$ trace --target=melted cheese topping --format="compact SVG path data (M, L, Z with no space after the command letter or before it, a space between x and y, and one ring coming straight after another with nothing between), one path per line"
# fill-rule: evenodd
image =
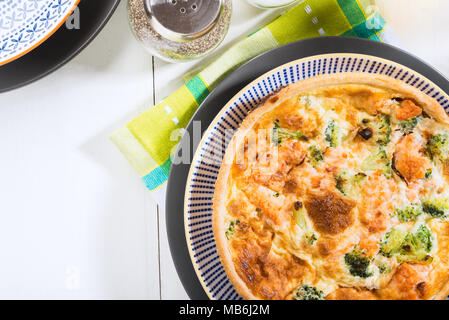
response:
M444 199L449 196L447 162L432 158L427 149L427 143L434 134L449 132L449 128L422 113L422 107L398 93L366 85L342 85L323 88L287 99L261 117L244 137L234 160L228 182L226 215L228 245L237 273L256 297L263 299L293 299L297 288L306 285L316 287L328 299L426 299L434 296L446 282L449 263L449 224L444 217L433 217L425 212L407 221L400 220L396 210L412 205L420 207L426 199ZM381 251L381 244L387 233L396 228L413 234L422 225L427 226L432 234L432 249L427 250L431 260L413 261L401 261L398 254L384 255ZM362 254L370 262L363 274L352 272L346 256L354 250Z

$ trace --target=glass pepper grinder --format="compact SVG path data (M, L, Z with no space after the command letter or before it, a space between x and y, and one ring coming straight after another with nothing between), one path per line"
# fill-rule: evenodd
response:
M213 51L223 40L228 30L232 13L232 0L128 0L128 11L131 28L136 37L149 52L167 61L174 62L193 60L204 56Z

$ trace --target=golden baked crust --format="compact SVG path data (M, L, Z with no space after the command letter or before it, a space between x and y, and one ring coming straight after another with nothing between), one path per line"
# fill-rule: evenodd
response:
M415 88L385 76L359 73L317 76L289 85L267 99L246 117L228 145L216 184L213 203L213 228L219 254L227 274L237 291L246 299L304 299L304 286L312 287L326 299L443 299L449 293L449 223L443 215L431 210L435 203L449 212L449 161L443 154L433 154L428 142L435 136L449 134L449 118L438 103ZM391 249L393 234L397 238L395 250ZM402 212L419 214L404 217Z

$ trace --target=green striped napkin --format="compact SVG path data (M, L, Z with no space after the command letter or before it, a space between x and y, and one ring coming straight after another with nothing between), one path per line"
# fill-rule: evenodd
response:
M171 158L183 130L186 126L197 108L214 87L228 74L238 66L261 53L287 43L302 39L321 36L334 36L338 35L360 37L380 41L388 41L390 36L385 21L379 14L373 0L305 0L268 24L238 42L184 85L161 102L152 107L120 129L111 136L112 140L134 168L160 204L165 202L165 187L171 164Z

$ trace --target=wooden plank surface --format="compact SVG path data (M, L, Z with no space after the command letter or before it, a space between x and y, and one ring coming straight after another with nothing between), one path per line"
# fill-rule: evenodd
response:
M0 95L0 258L0 298L184 299L188 298L175 271L168 246L164 211L156 205L151 196L123 157L108 140L108 136L116 129L182 85L182 75L203 65L212 58L184 64L169 64L150 56L133 37L129 29L126 13L126 1L122 1L118 10L101 34L76 58L59 71L29 86ZM444 0L378 0L378 6L407 49L449 76L449 50L447 18L449 2ZM235 1L231 27L228 35L216 54L223 51L239 38L251 32L275 16L279 12L257 10L241 0Z

